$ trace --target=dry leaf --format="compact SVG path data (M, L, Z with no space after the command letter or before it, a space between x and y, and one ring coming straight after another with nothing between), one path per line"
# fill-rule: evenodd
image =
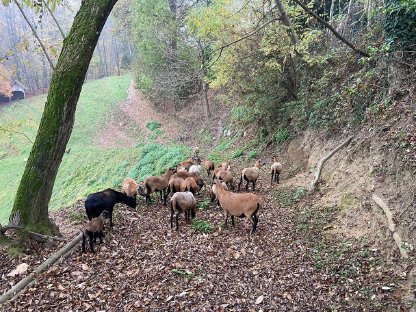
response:
M7 276L12 277L22 274L26 272L29 266L27 263L23 263L21 264L20 264L12 271L8 274L7 275Z
M262 295L258 297L255 303L257 304L257 305L262 303L264 298L264 296Z

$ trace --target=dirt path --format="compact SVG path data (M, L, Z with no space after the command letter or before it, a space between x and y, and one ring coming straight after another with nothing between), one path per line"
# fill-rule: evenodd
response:
M365 241L340 240L325 235L324 229L334 220L337 211L332 207L314 207L313 198L303 197L299 188L289 180L270 189L268 173L261 172L261 189L254 191L264 199L265 205L261 212L258 230L253 236L249 237L250 223L243 219L238 219L235 227L222 228L223 213L215 206L197 212L197 218L209 222L212 227L212 233L205 233L195 230L180 217L180 231L171 230L169 222L170 213L168 208L158 204L146 207L141 199L137 212L120 206L115 209L115 229L108 233L105 244L97 246L97 254L81 254L78 247L62 265L53 267L39 277L37 282L16 300L1 307L5 311L26 311L30 308L43 311L95 310L118 311L354 311L391 311L400 306L398 289L396 282L398 272L380 256L377 250L371 250ZM205 200L208 195L206 191L198 200ZM241 165L237 165L236 173L241 170Z
M129 86L127 100L119 104L110 116L106 126L98 131L98 142L103 147L110 147L133 146L151 134L151 130L147 129L146 126L150 121L158 121L161 125L161 129L166 137L162 136L158 139L162 143L169 139L176 138L181 127L174 118L170 118L169 114L163 114L159 113L153 104L149 100L145 99L143 95L135 86L133 80Z

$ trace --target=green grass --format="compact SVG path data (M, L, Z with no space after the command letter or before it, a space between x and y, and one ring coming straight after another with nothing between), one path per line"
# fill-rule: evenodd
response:
M110 77L86 83L83 88L77 108L75 124L68 145L71 149L69 153L64 155L55 183L49 207L55 209L71 205L78 199L83 198L88 194L109 187L117 187L127 175L139 181L143 180L147 175L162 173L165 169L185 159L190 153L189 149L174 144L166 145L151 143L146 144L138 141L137 147L115 148L101 148L95 141L97 130L103 126L108 119L112 109L127 97L127 90L131 79L128 75L121 77ZM32 145L28 139L20 133L0 131L0 202L0 223L6 224L23 171ZM2 128L25 133L30 140L34 141L46 98L46 95L41 95L17 102L0 110L0 123Z
M209 234L212 232L212 225L207 221L199 219L196 219L192 220L192 227L195 231L204 233Z

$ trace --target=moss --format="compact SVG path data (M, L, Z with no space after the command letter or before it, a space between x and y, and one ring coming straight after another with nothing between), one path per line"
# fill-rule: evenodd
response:
M348 193L344 193L340 201L340 202L339 206L341 210L345 210L353 208L357 206L357 201L355 197L352 194Z

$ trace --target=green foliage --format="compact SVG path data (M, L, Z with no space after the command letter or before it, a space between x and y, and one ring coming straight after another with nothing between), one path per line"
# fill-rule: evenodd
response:
M250 151L247 157L247 160L251 160L255 158L258 158L258 154L257 150L253 150L251 151Z
M234 120L243 123L250 123L254 121L255 120L255 116L251 108L244 106L234 106L231 111L232 117Z
M409 50L413 50L416 46L416 2L413 0L387 0L388 5L385 11L384 27L387 37L387 41L393 43L398 49Z
M204 233L209 234L212 232L212 228L211 224L207 221L199 219L193 219L192 224L192 228L196 231Z
M172 273L174 273L179 276L182 277L186 278L187 280L191 280L195 275L195 273L187 270L183 270L175 268L176 269L172 269Z
M146 128L151 129L149 130L154 131L156 129L160 128L161 126L160 122L156 121L150 121L146 124Z
M210 205L210 200L208 199L201 201L198 203L198 208L202 210L206 210L209 209Z
M278 128L278 129L275 135L274 136L274 140L279 144L281 144L285 142L289 137L289 133L288 129L284 128Z
M234 159L238 158L242 156L244 154L242 149L240 148L236 149L231 155L231 158Z
M173 145L167 146L156 143L149 143L142 148L138 157L139 161L134 165L128 173L128 176L138 181L143 181L147 176L163 174L169 167L175 166L186 158L191 152L190 148L180 145Z

